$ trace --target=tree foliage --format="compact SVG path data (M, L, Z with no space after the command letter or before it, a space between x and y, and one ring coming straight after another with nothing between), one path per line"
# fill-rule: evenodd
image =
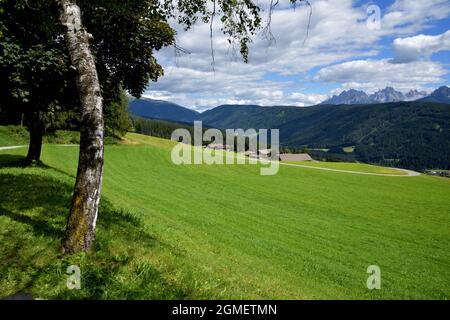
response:
M36 7L32 10L26 6L26 1L18 1L2 0L0 4L1 8L0 13L1 28L0 47L0 72L2 76L0 80L0 107L4 110L16 111L16 113L29 113L37 111L50 111L77 104L77 97L73 76L69 75L68 60L64 43L58 37L61 31L61 27L53 23L44 9L43 2L37 2L33 5L42 5L41 9Z
M15 100L39 111L48 109L55 101L59 101L60 90L71 87L71 80L76 79L80 105L80 154L73 198L63 245L63 252L75 252L89 250L93 244L102 183L104 144L104 106L116 106L111 114L123 115L122 109L113 103L120 101L123 88L134 96L139 97L147 86L149 80L156 81L164 72L154 56L154 51L175 43L175 33L168 23L171 18L189 29L199 18L206 23L210 22L211 38L213 20L216 15L220 17L223 33L227 35L230 43L237 42L244 61L248 61L248 48L251 38L261 26L260 6L252 0L103 0L37 0L30 3L26 0L0 0L1 26L0 58L7 63L2 67L5 75L5 92L8 97L0 97L0 106L9 105L9 99ZM42 127L39 112L33 112L30 128L30 151L34 150L34 158L39 159L42 141ZM54 73L60 81L54 92L51 87ZM33 50L37 50L39 63L33 63ZM294 3L304 0L290 0ZM272 1L270 14L274 6ZM67 90L72 93L77 91Z
M104 116L105 122L105 132L107 136L115 137L119 138L124 136L131 128L131 120L129 116L128 109L128 99L124 91L120 95L120 99L111 103L105 110Z
M149 80L156 81L163 73L163 69L154 56L154 52L166 46L175 44L175 32L169 24L170 21L178 23L189 29L198 21L210 24L216 16L221 23L223 33L228 36L228 41L239 46L242 57L247 62L249 46L252 36L263 27L262 6L251 0L127 0L123 1L111 0L77 0L82 12L84 26L93 37L91 47L96 59L96 64L106 105L119 100L122 88L138 98L147 87ZM20 105L25 111L69 108L69 105L78 106L73 74L64 41L64 29L58 22L57 8L54 0L0 0L0 71L3 75L0 80L1 92L0 105L4 109L8 107L18 110ZM291 3L299 3L305 0L290 0ZM270 8L278 3L271 3Z

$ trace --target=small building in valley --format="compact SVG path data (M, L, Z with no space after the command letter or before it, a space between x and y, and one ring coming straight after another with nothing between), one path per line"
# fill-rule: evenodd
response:
M272 154L272 150L270 149L261 149L257 151L259 152L258 153L261 158L270 158L271 154Z
M244 154L247 157L254 158L258 158L258 156L257 152L252 151L248 150L249 151L245 151Z
M207 148L215 150L221 150L232 151L232 147L228 145L224 144L218 144L212 143L208 145Z

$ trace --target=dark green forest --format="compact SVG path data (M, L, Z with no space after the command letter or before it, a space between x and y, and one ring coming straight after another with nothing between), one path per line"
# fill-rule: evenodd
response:
M188 130L191 134L192 137L194 130L193 126L172 122L160 120L148 119L132 116L131 119L132 126L135 132L143 134L167 139L171 139L171 135L173 131L180 128Z

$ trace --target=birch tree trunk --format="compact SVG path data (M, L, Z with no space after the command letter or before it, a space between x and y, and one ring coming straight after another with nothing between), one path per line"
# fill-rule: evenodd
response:
M77 69L77 83L81 104L80 149L77 175L72 202L65 235L63 242L63 252L72 253L89 250L95 239L95 231L101 192L104 156L104 126L102 109L103 102L94 58L90 49L89 42L92 37L82 26L80 9L74 0L56 0L60 11L60 22L67 27L66 40L72 65Z

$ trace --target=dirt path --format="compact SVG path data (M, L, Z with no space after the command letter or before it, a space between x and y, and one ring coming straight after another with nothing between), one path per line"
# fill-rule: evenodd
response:
M286 163L280 162L281 165L283 165L301 167L321 170L338 172L354 174L369 175L375 176L394 177L416 177L422 175L418 172L414 171L405 169L395 168L391 168L389 169L394 169L406 173L405 175L387 174L383 174L364 172L353 171L337 169L327 168L318 167L305 165L295 164Z
M346 170L338 169L326 168L320 167L289 163L279 162L280 165L299 167L300 167L319 170L336 172L353 174L366 175L374 176L393 177L416 177L421 175L421 173L414 171L405 169L395 168L390 168L388 169L393 169L404 172L405 173L404 175L388 174L383 174L364 172ZM262 160L262 161L267 163L272 161L268 160ZM240 157L238 158L243 159L245 158Z
M20 146L10 146L0 147L0 151L5 150L9 150L13 149L24 148L28 147L27 145L24 145ZM56 146L65 147L78 147L78 145L72 144L59 144Z
M7 150L16 149L26 147L28 146L8 146L6 147L0 147L0 151L3 150Z

